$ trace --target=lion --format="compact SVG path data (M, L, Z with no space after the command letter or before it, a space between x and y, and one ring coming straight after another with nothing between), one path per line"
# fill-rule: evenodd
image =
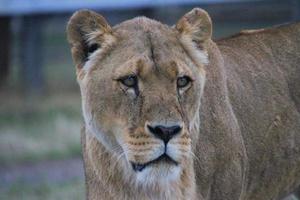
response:
M67 26L67 32L81 93L84 124L81 137L87 190L87 200L138 200L145 199L196 200L271 200L283 198L297 189L300 183L300 24L298 23L258 30L244 31L236 35L216 41L212 41L212 22L207 12L199 8L194 8L171 27L145 17L138 17L111 27L102 16L92 11L84 10L77 11L70 19Z

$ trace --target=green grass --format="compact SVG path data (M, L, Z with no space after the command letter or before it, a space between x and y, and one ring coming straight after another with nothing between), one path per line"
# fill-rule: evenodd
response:
M0 165L5 165L18 163L28 161L37 161L51 159L59 159L73 156L80 155L80 130L82 123L80 107L80 98L78 93L66 93L63 95L56 94L38 98L27 98L16 94L6 93L5 94L1 93L0 108Z
M57 200L61 199L66 200L80 200L84 199L85 193L84 184L82 180L75 179L71 181L62 183L53 183L31 184L33 185L22 183L21 181L14 184L11 187L3 189L0 189L0 199L19 200Z

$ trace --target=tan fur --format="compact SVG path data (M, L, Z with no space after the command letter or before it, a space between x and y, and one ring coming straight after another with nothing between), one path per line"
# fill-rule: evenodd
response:
M87 199L93 200L124 199L160 199L223 200L271 200L283 197L296 189L300 183L300 70L298 64L300 60L300 24L288 25L257 31L249 31L214 43L211 39L212 30L211 21L207 13L199 8L195 8L180 19L175 27L169 27L156 21L141 17L130 20L111 28L102 16L87 10L76 12L72 17L68 25L68 38L72 46L72 54L77 70L77 76L82 96L82 106L85 123L82 133L82 141L87 191ZM169 164L157 163L142 172L134 172L129 162L145 163L156 158L162 147L162 142L147 131L147 124L154 123L171 124L175 122L183 124L183 132L168 142L172 157L180 164L175 167ZM118 78L133 74L138 76L138 94L132 89L120 84ZM177 90L176 85L177 76L189 75L193 81L188 88ZM87 57L86 48L95 43L99 44L99 48Z

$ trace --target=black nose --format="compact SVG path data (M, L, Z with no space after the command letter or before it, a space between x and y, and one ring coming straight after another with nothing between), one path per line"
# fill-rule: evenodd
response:
M180 133L181 129L182 129L181 126L170 126L168 127L160 125L156 126L152 127L154 126L147 125L147 126L151 133L155 135L158 138L162 140L166 143L173 137L179 133Z

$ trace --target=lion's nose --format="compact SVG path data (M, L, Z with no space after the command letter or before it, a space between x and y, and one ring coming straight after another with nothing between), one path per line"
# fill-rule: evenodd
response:
M158 138L162 140L166 143L168 143L168 141L176 135L180 133L182 129L182 127L177 125L173 126L165 126L159 125L155 126L147 125L147 127L152 134Z

